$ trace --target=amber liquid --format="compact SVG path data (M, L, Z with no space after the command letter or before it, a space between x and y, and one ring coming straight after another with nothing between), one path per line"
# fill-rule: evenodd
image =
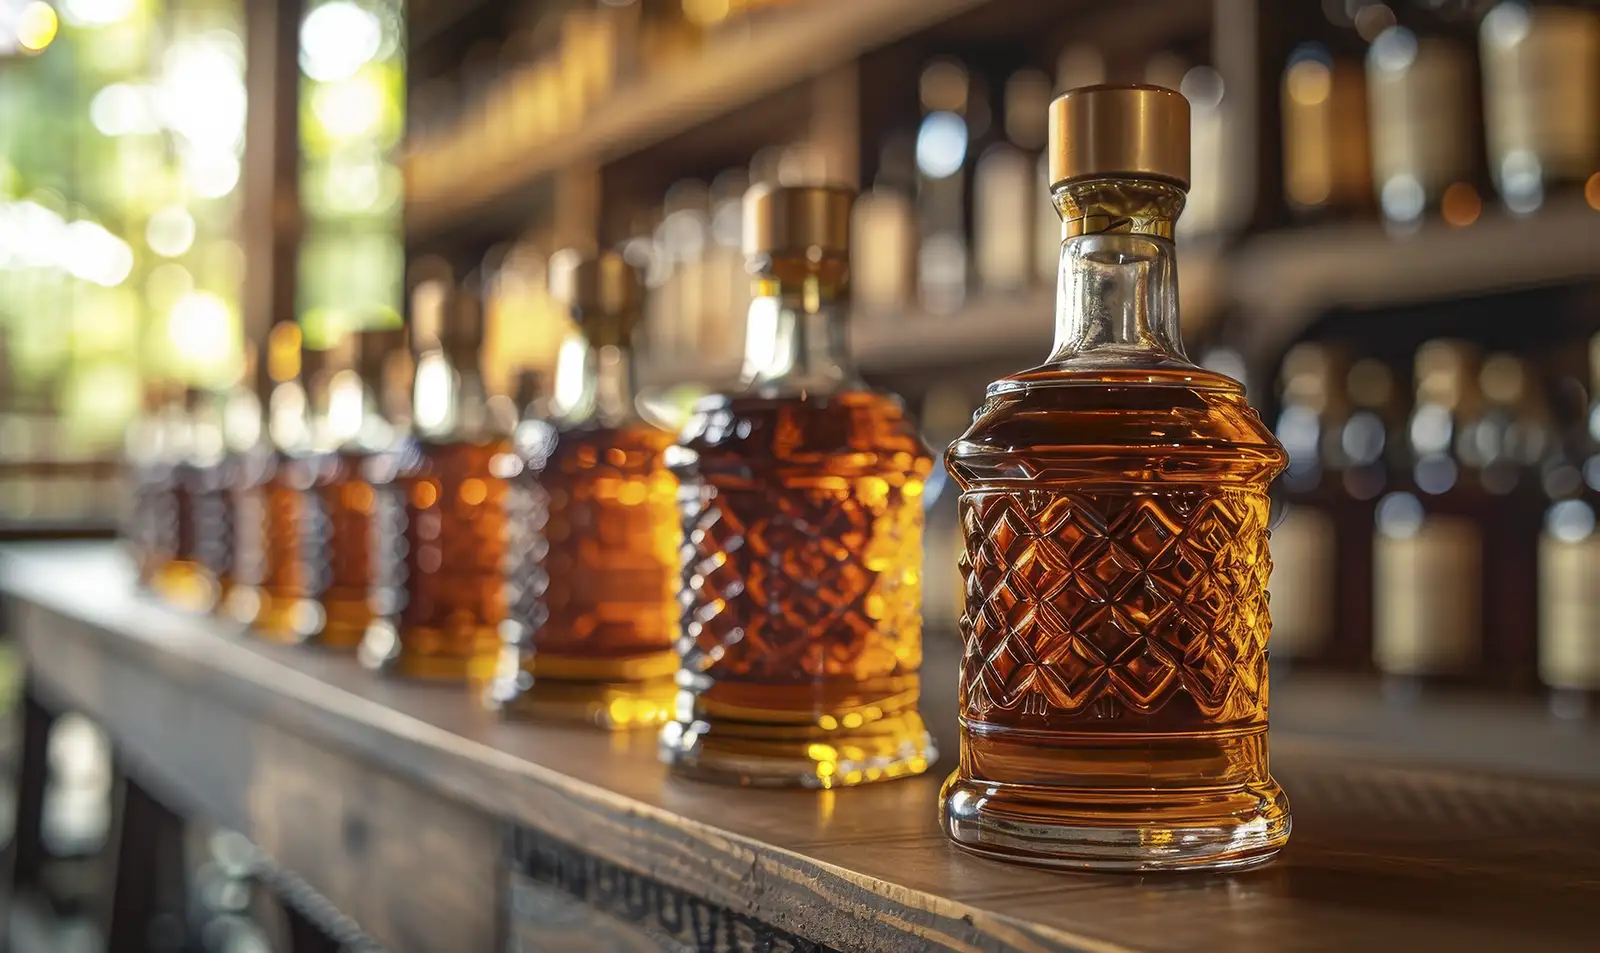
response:
M684 433L693 462L676 463L684 523L680 696L675 720L663 730L664 755L683 773L754 784L846 785L923 772L935 754L918 711L921 645L922 494L932 461L898 399L868 391L787 399L715 398L702 403Z
M252 626L255 634L272 641L301 642L296 630L297 606L304 587L300 556L301 494L294 481L293 461L274 451L263 451L239 457L238 462L234 525L237 546L232 584L225 598L225 609L234 619Z
M468 682L480 688L488 683L499 640L498 628L505 615L501 568L505 545L503 502L504 482L492 473L491 461L510 448L505 440L477 443L416 443L397 454L388 472L375 475L373 533L374 559L373 622L368 626L358 654L365 665L404 677Z
M160 464L145 468L139 473L130 533L135 542L136 564L139 581L167 603L192 611L208 612L215 604L218 587L201 562L198 541L195 468L187 464Z
M508 481L508 622L513 635L502 646L490 702L506 710L582 719L610 729L661 724L668 716L675 693L673 678L677 665L679 547L682 535L676 500L677 482L662 461L672 436L645 423L618 428L588 428L560 432L546 425L510 467L516 472Z
M324 646L341 649L357 646L372 618L368 594L372 584L372 518L376 496L364 470L370 455L360 451L342 451L321 456L306 495L306 529L302 537L302 563L306 566L307 594L317 607L308 614L321 624L316 638Z
M961 760L945 791L946 817L959 844L981 852L1060 866L1237 866L1265 859L1288 837L1288 803L1270 775L1267 762L1268 484L1286 458L1233 383L1205 372L1161 369L1074 374L1040 369L1003 383L947 457L950 470L962 487L964 646L960 692Z

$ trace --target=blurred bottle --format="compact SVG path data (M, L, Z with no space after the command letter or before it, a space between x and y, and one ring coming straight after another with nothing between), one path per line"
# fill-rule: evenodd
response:
M173 557L179 510L183 509L177 497L178 484L174 477L177 461L165 439L163 421L172 393L170 382L150 376L142 381L140 408L125 429L121 462L125 473L123 484L126 489L119 535L135 569L138 584L146 588ZM0 481L9 480L7 475L0 475Z
M749 278L745 271L742 251L743 197L749 183L744 169L728 169L713 179L710 191L709 241L701 270L704 286L702 293L704 319L697 351L705 363L714 368L736 368L744 352L744 321L749 299Z
M1541 468L1559 451L1546 393L1524 358L1499 352L1485 359L1480 375L1480 388L1484 397L1484 413L1474 429L1467 432L1459 455L1477 465L1480 483L1489 498L1485 522L1490 535L1487 568L1495 588L1494 604L1486 616L1487 655L1497 683L1526 689L1534 683L1537 627L1537 539L1545 501L1541 485Z
M1492 8L1482 21L1480 38L1484 77L1484 107L1490 166L1501 198L1512 212L1527 213L1538 208L1550 190L1582 190L1600 168L1600 15L1593 10L1543 5L1535 8L1518 0L1508 0Z
M137 458L145 472L138 479L140 493L135 510L136 536L144 538L144 557L138 567L140 581L166 601L198 611L207 611L215 604L216 584L206 574L198 544L194 446L196 415L205 413L206 394L197 388L187 390L173 381L157 381L154 390L155 411L146 431L150 443Z
M1291 461L1279 481L1286 509L1271 538L1273 568L1270 583L1273 622L1271 648L1273 660L1307 660L1359 667L1370 657L1371 557L1372 496L1358 497L1350 493L1348 475L1354 461L1346 448L1353 412L1347 386L1347 366L1341 351L1329 345L1307 341L1293 347L1285 357L1280 379L1282 406L1275 430Z
M1292 210L1303 218L1354 217L1365 213L1373 203L1372 156L1368 132L1366 79L1359 62L1335 56L1322 44L1304 44L1292 53L1283 78L1281 95L1285 196Z
M1513 568L1503 521L1493 518L1493 501L1481 482L1485 454L1478 453L1476 436L1484 431L1485 409L1478 379L1478 350L1462 341L1429 341L1416 352L1416 400L1410 420L1408 471L1378 503L1373 553L1374 575L1373 657L1380 671L1398 678L1397 686L1414 686L1417 680L1470 677L1482 672L1491 622L1505 615L1499 603L1517 598L1512 581L1495 575ZM1525 593L1522 609L1531 604L1531 593Z
M924 624L929 630L953 635L964 607L965 591L957 563L965 536L958 520L957 501L958 490L945 468L935 467L929 475L923 496L926 523L923 560ZM924 398L921 417L923 439L929 447L947 447L959 437L971 423L982 387L970 388L951 383L939 383L929 388Z
M917 211L912 197L916 179L913 139L892 134L886 136L873 186L858 200L852 213L851 270L856 312L869 318L902 316L915 300L918 251Z
M1223 229L1234 183L1224 153L1227 143L1224 110L1224 85L1221 75L1208 65L1191 65L1185 58L1171 51L1163 51L1150 58L1145 65L1144 83L1180 91L1190 103L1191 187L1176 231L1179 236L1207 235Z
M1450 225L1465 226L1476 220L1482 208L1476 182L1478 146L1474 129L1475 83L1471 50L1456 38L1439 32L1420 36L1405 26L1393 26L1379 34L1368 51L1366 67L1371 128L1373 173L1379 205L1385 219L1400 227L1418 224L1427 212L1436 210Z
M612 730L658 724L667 719L676 690L672 679L677 667L679 545L683 541L676 500L677 483L662 462L673 436L640 419L635 403L631 333L642 312L642 286L636 271L614 252L595 257L563 256L552 264L552 276L586 337L583 396L570 413L552 422L526 417L518 427L515 450L496 459L496 474L507 481L507 616L496 656L485 662L497 666L485 700L493 707L508 712L575 718Z
M1539 547L1539 615L1538 668L1541 681L1552 690L1551 707L1556 714L1573 718L1589 712L1594 693L1600 690L1600 526L1595 515L1600 511L1600 334L1589 340L1589 405L1585 420L1566 451L1572 479L1547 482L1547 492L1552 500L1546 512Z
M290 321L274 326L268 338L267 362L271 384L265 405L265 439L229 455L234 465L234 558L231 585L225 596L224 611L241 623L254 626L256 633L275 641L293 641L292 617L301 589L300 531L302 522L302 495L291 479L290 462L313 451L311 384L322 383L326 352L306 348L300 328Z
M420 282L413 297L411 341L416 360L412 440L400 454L376 456L368 472L374 488L372 621L364 634L357 656L365 667L405 677L466 682L481 688L491 673L481 662L495 653L505 602L500 579L505 541L502 506L504 484L490 469L493 459L510 448L509 435L497 430L488 409L481 369L483 318L476 280L464 284L452 295L447 276Z
M971 78L965 65L953 58L941 57L928 62L919 79L919 92L923 113L916 143L918 229L919 237L917 272L919 300L932 313L947 314L958 310L965 301L968 288L968 253L966 219L966 171L972 143L967 114L973 103Z
M1061 216L1053 204L1048 154L1042 152L1037 160L1033 250L1036 285L1053 290L1060 272L1060 249L1062 241ZM1075 44L1065 48L1058 58L1053 95L1070 89L1104 83L1106 79L1104 59L1099 50L1086 44Z
M331 648L348 649L358 645L371 619L368 596L372 583L372 549L374 492L366 474L374 458L402 452L397 443L397 428L383 410L386 368L404 345L404 332L397 329L364 331L344 337L330 353L321 381L313 380L313 429L316 452L287 461L290 482L301 495L302 514L299 537L300 568L294 608L285 614L284 639L315 642Z
M1046 141L1051 82L1047 75L1037 70L1022 70L1012 74L1006 84L1003 104L1004 136L984 150L977 162L973 185L974 253L978 282L985 291L1006 294L1025 291L1032 282L1034 260L1031 245L1034 230L1023 226L1032 220L1039 203L1036 178L1037 163Z
M705 258L710 241L709 191L703 181L683 180L670 187L664 199L663 216L657 232L657 242L664 278L656 292L663 300L657 314L655 345L661 349L657 356L675 363L696 361L705 323Z

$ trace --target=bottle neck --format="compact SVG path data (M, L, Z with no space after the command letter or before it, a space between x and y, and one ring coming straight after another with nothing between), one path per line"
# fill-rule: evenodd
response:
M765 394L830 393L860 384L848 342L846 278L842 263L826 261L818 269L801 274L759 277L754 283L748 316L746 352L742 376L747 389Z
M414 425L419 435L436 440L473 440L482 438L490 430L486 407L486 390L475 355L452 355L441 349L419 355L414 386Z
M1184 351L1179 320L1176 258L1171 236L1185 197L1180 188L1159 182L1128 180L1092 180L1060 186L1054 198L1064 224L1057 285L1056 336L1050 363L1080 368L1194 368Z
M637 391L632 350L628 345L589 346L585 354L583 394L567 418L572 422L595 421L607 427L615 427L637 419L636 399Z
M384 415L374 382L347 370L336 375L328 385L325 402L316 427L320 442L328 448L355 448L374 449L389 445L393 436L393 428Z

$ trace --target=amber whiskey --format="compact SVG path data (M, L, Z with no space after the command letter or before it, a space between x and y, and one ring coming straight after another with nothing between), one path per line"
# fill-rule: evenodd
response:
M218 592L217 579L204 557L209 555L201 536L219 529L210 523L203 509L201 477L206 466L215 463L209 456L197 453L196 430L205 430L213 398L200 388L168 388L157 398L160 405L147 433L150 441L141 457L135 456L138 469L133 538L139 541L138 579L165 601L188 610L206 612L214 607Z
M302 500L294 463L312 451L307 382L317 377L320 357L305 348L298 324L282 321L269 332L261 414L265 426L256 432L257 440L232 452L234 562L231 583L224 601L225 612L240 623L252 626L256 634L271 641L297 642L295 621L299 592L303 589L300 544Z
M947 464L961 488L965 598L959 703L961 758L942 794L942 823L956 843L975 852L1040 865L1094 869L1228 868L1260 863L1281 848L1289 833L1288 801L1269 773L1267 756L1268 484L1286 464L1285 453L1246 402L1241 385L1188 361L1179 334L1172 228L1184 202L1188 173L1188 107L1181 95L1158 87L1091 87L1066 93L1051 105L1052 192L1063 221L1055 351L1044 365L993 383L969 430L948 449Z
M403 677L487 684L498 643L498 628L505 616L500 567L505 549L504 482L493 474L493 460L510 449L510 440L494 426L488 413L480 363L484 323L476 294L462 288L441 321L444 295L437 282L428 282L413 313L412 342L416 355L412 437L401 441L393 452L373 458L368 471L374 494L372 620L365 632L357 655L366 667Z
M635 406L631 335L642 308L641 282L631 266L613 252L586 259L565 252L552 265L552 281L587 340L582 397L558 420L527 417L518 425L514 451L497 461L497 473L507 480L507 613L497 670L487 697L490 706L505 711L573 718L615 729L663 723L675 695L678 569L678 550L682 535L676 503L677 482L662 461L673 436L640 418Z
M318 451L292 460L290 482L300 494L297 601L287 619L290 637L335 650L357 647L372 619L368 598L372 582L372 518L376 496L367 474L373 461L396 450L396 429L382 410L386 366L403 345L403 330L367 330L347 336L330 348L320 380L312 384L316 395L311 438Z
M667 459L679 479L684 534L677 706L662 734L663 757L681 774L746 784L833 787L921 773L936 756L920 715L922 498L932 459L898 398L868 389L854 372L845 343L848 220L854 193L841 189L758 187L747 197L747 251L755 280L743 392L702 400Z

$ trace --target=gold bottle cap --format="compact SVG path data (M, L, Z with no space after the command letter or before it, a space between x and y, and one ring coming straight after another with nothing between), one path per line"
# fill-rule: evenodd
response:
M589 255L568 248L552 256L549 266L549 285L553 297L567 306L572 317L591 345L595 347L627 345L642 310L643 288L637 269L616 252L610 251Z
M778 257L794 256L810 258L843 257L848 254L851 211L856 196L855 189L839 186L789 186L761 184L752 187L745 195L744 251L747 257L761 256Z
M1065 182L1086 178L1150 178L1166 181L1188 189L1190 174L1190 109L1186 98L1171 89L1142 85L1098 85L1069 90L1051 102L1049 116L1049 171L1052 189Z

